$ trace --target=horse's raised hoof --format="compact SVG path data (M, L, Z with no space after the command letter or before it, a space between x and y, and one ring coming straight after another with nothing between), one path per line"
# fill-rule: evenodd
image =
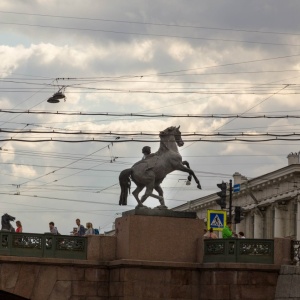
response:
M198 184L197 187L198 189L202 189L200 184Z
M190 174L188 177L188 181L191 181L192 180L192 176Z
M160 205L156 207L153 209L157 209L164 210L169 208L165 205Z

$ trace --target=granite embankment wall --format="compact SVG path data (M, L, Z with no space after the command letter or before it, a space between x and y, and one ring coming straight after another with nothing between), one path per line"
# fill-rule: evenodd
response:
M272 265L238 264L215 264L160 262L153 262L138 260L116 260L109 262L86 261L59 259L2 257L0 259L0 289L7 292L33 300L148 300L160 299L169 300L173 299L187 300L212 299L273 300L275 296L276 285L279 272L279 267Z
M275 297L276 300L293 300L300 299L300 266L283 265L281 268L279 277L278 278Z

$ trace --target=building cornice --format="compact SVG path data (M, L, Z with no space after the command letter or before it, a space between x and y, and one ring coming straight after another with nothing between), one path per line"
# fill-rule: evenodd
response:
M300 164L293 164L266 174L248 180L242 183L241 182L240 191L234 194L234 199L242 197L249 194L249 191L255 191L259 190L264 189L269 186L276 185L289 180L297 175L300 175ZM172 210L181 211L186 211L188 210L193 211L205 208L206 207L211 207L219 197L214 193L209 195L189 201L186 203L176 207L172 208ZM249 210L253 205L259 207L282 199L293 198L298 194L298 189L293 190L285 193L280 193L276 195L269 196L262 200L250 205Z

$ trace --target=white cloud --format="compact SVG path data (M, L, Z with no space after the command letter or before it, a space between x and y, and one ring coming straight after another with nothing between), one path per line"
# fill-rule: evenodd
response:
M12 171L15 176L23 177L28 178L35 178L33 177L37 176L36 170L33 167L27 166L12 165Z

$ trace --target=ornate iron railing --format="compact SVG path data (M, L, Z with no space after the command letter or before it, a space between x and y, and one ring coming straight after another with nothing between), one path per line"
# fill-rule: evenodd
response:
M0 255L20 256L35 257L58 258L83 259L87 259L87 239L84 237L71 236L57 235L45 234L23 233L13 233L5 231L0 231Z
M266 239L204 239L204 262L229 262L252 263L257 263L274 264L274 240Z
M292 264L299 266L300 264L300 241L298 240L292 240L291 243L291 258Z

